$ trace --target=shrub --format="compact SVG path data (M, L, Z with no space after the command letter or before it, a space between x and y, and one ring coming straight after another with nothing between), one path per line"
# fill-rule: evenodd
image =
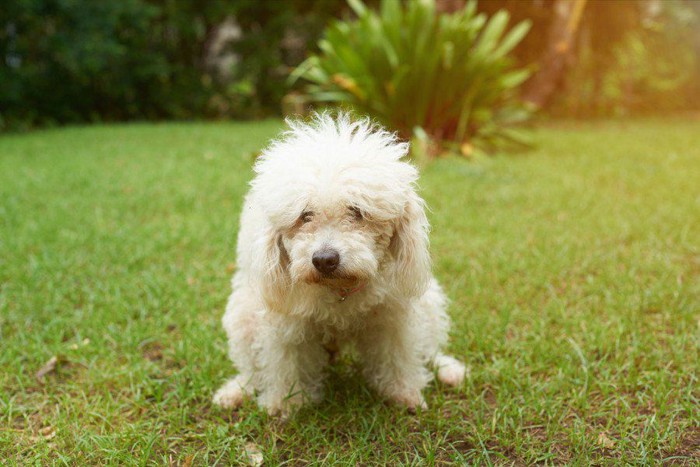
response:
M349 0L349 4L358 17L352 21L335 21L327 29L319 45L321 53L310 57L295 70L291 79L303 78L310 82L306 89L311 101L348 104L360 112L369 114L395 130L404 138L425 134L435 145L436 150L457 149L466 155L477 149L493 149L507 143L525 143L527 134L516 127L526 120L530 112L517 98L516 88L530 75L529 69L515 68L508 54L528 32L531 23L523 21L505 33L509 15L503 9L490 18L476 12L476 3L472 1L454 14L437 14L434 0L411 0L403 7L398 0L382 0L377 13L358 0Z

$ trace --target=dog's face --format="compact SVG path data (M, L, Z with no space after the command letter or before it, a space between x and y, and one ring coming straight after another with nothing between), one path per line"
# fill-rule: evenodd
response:
M287 136L267 149L257 164L252 194L269 222L269 231L260 240L263 269L270 284L269 289L277 294L284 293L284 287L302 283L337 289L354 288L380 278L395 285L399 293L411 295L423 289L429 274L429 258L427 250L427 225L422 202L414 190L417 173L414 167L401 160L407 150L407 145L397 142L394 136L365 122L353 122L347 119L334 120L326 116L321 116L310 125L294 124Z
M281 242L288 259L288 271L292 281L323 285L335 288L349 288L356 287L376 277L390 254L389 248L394 231L392 219L376 219L366 202L379 195L353 176L351 171L338 174L337 189L326 190L325 196L320 194L317 186L301 194L307 201L292 226L280 229ZM368 199L364 200L355 198L349 191L365 192Z

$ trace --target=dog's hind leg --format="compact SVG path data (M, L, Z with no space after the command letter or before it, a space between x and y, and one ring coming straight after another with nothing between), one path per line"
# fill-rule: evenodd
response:
M439 352L432 361L432 365L437 371L437 377L439 381L450 386L459 386L464 380L467 374L467 370L464 364L455 358L451 356L440 353Z
M425 293L415 304L418 311L415 315L417 322L414 326L418 337L413 340L423 346L423 353L428 359L431 365L437 372L437 379L443 383L452 386L460 386L467 374L466 366L454 357L442 353L441 349L446 346L450 322L446 311L447 305L447 299L437 281L433 279Z

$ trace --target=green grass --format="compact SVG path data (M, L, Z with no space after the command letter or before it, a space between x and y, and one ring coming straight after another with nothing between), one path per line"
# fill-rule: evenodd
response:
M558 126L538 131L539 148L529 154L470 163L450 159L440 160L424 169L421 186L432 211L432 247L436 272L453 301L450 310L454 323L450 350L471 367L471 378L459 392L433 384L425 392L430 408L416 417L384 404L363 384L351 362L331 368L325 401L284 422L268 417L250 402L234 414L211 406L211 394L232 372L220 323L233 266L237 222L254 152L281 129L281 123L129 125L63 129L0 137L0 459L8 463L127 464L227 464L246 461L243 448L251 443L261 450L267 465L319 462L357 464L510 463L700 463L699 357L700 321L700 151L698 121L651 121ZM59 356L58 367L39 382L35 374L53 356Z

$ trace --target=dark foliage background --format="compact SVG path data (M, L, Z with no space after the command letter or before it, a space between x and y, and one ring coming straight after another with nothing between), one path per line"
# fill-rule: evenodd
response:
M329 17L340 13L345 7L344 2L321 0L258 1L250 0L197 2L181 0L124 0L104 2L77 0L14 0L0 7L0 128L14 128L48 124L105 120L194 118L227 116L252 117L277 112L286 88L284 84L289 66L302 61L307 44L315 42ZM240 31L240 39L227 45L228 53L235 53L238 61L223 80L205 59L218 28L228 18L235 18ZM296 50L284 50L285 34L291 36Z
M286 81L289 71L314 50L328 20L350 15L345 0L213 0L209 1L153 0L86 1L82 0L11 0L0 7L0 130L66 123L142 119L250 118L280 113L282 99L289 91ZM698 108L700 73L700 2L691 0L588 0L566 79L559 84L556 99L544 110L557 115L590 116ZM489 14L506 7L515 20L532 19L534 28L514 54L521 63L535 65L547 43L547 33L555 0L482 0L478 7ZM234 24L235 38L221 42L222 25ZM447 9L464 5L464 0L437 0Z

